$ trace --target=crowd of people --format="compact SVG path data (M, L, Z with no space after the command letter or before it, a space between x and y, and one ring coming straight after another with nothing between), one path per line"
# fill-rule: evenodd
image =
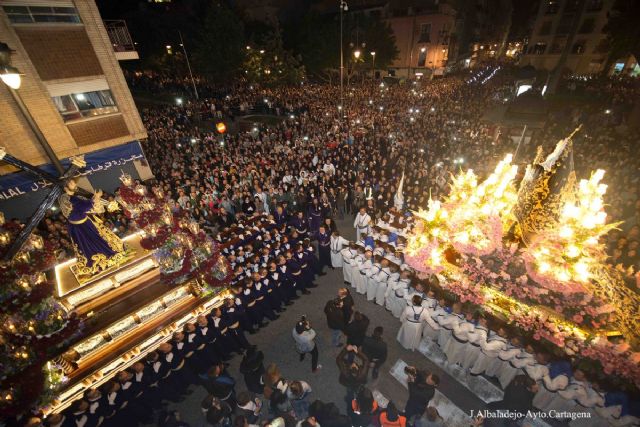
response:
M210 91L213 97L182 104L144 109L142 115L149 137L143 144L146 155L158 182L179 206L189 210L194 218L211 231L233 222L235 218L262 212L273 213L279 204L290 214L302 211L307 218L314 202L321 207L323 217L354 213L360 205L368 204L372 215L378 217L392 205L402 173L407 174L403 191L407 209L424 207L429 197L446 194L448 177L460 169L472 168L480 176L485 176L503 155L516 149L507 129L501 129L483 120L483 115L495 100L492 94L513 83L508 70L502 70L485 84L468 84L465 76L456 76L421 84L360 86L347 90L344 107L336 108L338 88L324 85L267 89L243 85ZM534 132L530 141L519 148L516 162L525 164L533 159L536 146L541 145L548 149L581 122L584 126L575 138L574 161L579 178L598 168L606 169L605 181L610 189L605 197L610 221L624 221L620 227L609 234L606 242L612 264L625 268L631 285L637 286L634 274L639 271L640 213L639 173L640 161L634 154L636 144L633 133L626 122L630 102L638 93L637 83L624 81L590 82L583 92L598 90L601 99L596 103L585 103L553 112L545 128ZM255 125L252 130L220 136L201 128L202 121L222 120L258 107L266 106L286 119L274 126ZM41 226L44 235L54 237L61 257L70 257L73 249L60 216L51 211ZM148 84L159 91L173 80L141 74L128 80L133 84ZM121 235L131 231L129 221L122 215L114 214L106 220Z
M418 279L403 261L403 237L412 220L393 208L374 224L370 221L364 223L358 240L341 250L342 259L332 265L343 268L344 281L356 292L365 296L368 301L384 307L402 322L396 338L405 349L419 350L426 355L443 355L449 367L459 369L468 377L481 375L494 380L504 391L504 399L488 406L492 409L526 414L532 406L544 412L552 418L570 420L570 426L631 426L640 422L640 403L631 395L624 393L599 372L585 372L579 363L566 355L553 354L533 340L526 340L515 330L499 320L486 317L471 307L450 299L438 283L445 278L437 275L425 280ZM408 418L414 415L406 409ZM575 414L588 414L578 418Z
M471 167L480 176L485 176L505 154L516 149L506 130L482 120L497 91L514 83L509 70L503 69L485 83L468 83L466 74L400 85L371 83L346 89L344 105L337 105L340 94L334 86L306 84L302 87L268 88L239 85L222 90L211 86L202 100L144 109L142 115L149 137L142 145L158 186L162 187L176 208L184 209L222 244L234 270L233 298L207 316L201 316L131 370L119 374L100 391L90 391L60 418L49 418L50 425L63 425L70 420L91 426L101 418L117 422L133 414L144 420L157 396L180 400L190 383L202 383L210 394L203 404L204 417L210 425L253 426L259 419L271 426L364 425L372 421L393 427L407 422L422 427L438 425L437 411L425 399L438 386L438 376L418 370L408 373L420 403L400 411L392 403L382 410L366 387L369 370L375 378L384 360L379 330L367 337L368 323L357 310L347 312L349 291L347 287L324 308L337 347L344 332L348 339L337 361L347 393L349 415L342 415L332 402L303 404L311 390L305 381L284 381L275 366L265 369L259 352L243 337L270 321L302 294L312 293L315 278L326 267L344 267L346 283L403 320L398 340L407 348L416 349L423 340L440 348L449 359L476 374L495 375L502 386L516 395L543 393L535 388L542 383L548 393L555 379L563 376L572 387L579 382L590 398L607 397L593 380L587 383L578 370L568 371L566 364L552 365L544 354L505 330L490 331L486 321L464 312L462 306L439 301L433 290L412 281L412 273L402 264L403 233L388 232L389 225L410 221L393 209L400 181L404 175L402 194L406 211L426 206L429 197L446 195L449 176L461 168ZM640 160L634 155L636 141L626 122L629 100L640 93L634 82L589 83L609 97L592 104L555 111L544 129L535 132L530 142L519 149L517 163L529 163L538 144L548 149L580 123L586 125L575 140L575 168L580 177L599 167L606 170L608 212L611 219L626 221L606 238L612 264L624 267L631 286L639 286ZM265 106L283 119L273 126L257 124L249 131L219 135L203 129L202 121L223 120ZM60 259L74 255L63 219L51 211L40 225L42 236L56 243ZM392 251L367 250L367 244L349 244L336 228L335 220L354 214L357 233L387 244L395 233ZM302 318L291 332L302 358L309 352L313 372L320 371L312 326ZM224 360L235 350L243 355L245 381L251 394L234 391L235 380L225 372ZM128 78L145 91L187 86L187 82L164 77L159 79L142 73ZM105 222L121 236L133 231L131 222L121 213L105 213ZM181 425L175 413L167 414L166 425ZM517 367L499 356L508 354L524 364ZM263 402L268 402L269 416L264 419ZM349 263L359 257L357 270ZM315 260L314 239L320 259ZM555 402L556 392L546 404ZM220 339L225 346L212 345Z

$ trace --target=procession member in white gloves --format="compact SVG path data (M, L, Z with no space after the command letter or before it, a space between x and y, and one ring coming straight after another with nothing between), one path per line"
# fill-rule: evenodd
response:
M556 411L557 413L570 412L574 410L576 399L587 399L587 389L589 386L585 373L579 369L575 369L572 376L568 384L564 389L558 390L554 397L544 408L547 411Z
M525 347L520 349L520 352L508 360L508 364L502 364L498 370L496 375L503 389L512 381L514 377L523 373L526 367L535 364L535 352L533 348L529 343ZM502 354L498 356L502 360L506 360L508 355Z
M379 273L374 278L376 285L375 301L377 305L385 306L388 283L391 278L392 272L390 262L386 259L382 259L381 264L381 269ZM394 274L399 277L399 273L396 267Z
M429 309L430 317L432 318L432 322L427 323L423 329L423 339L429 341L437 341L440 333L440 319L444 316L448 314L446 308L446 303L443 297L438 302L433 309Z
M447 357L447 362L451 365L457 364L462 366L466 349L469 347L468 340L469 333L473 332L475 328L475 324L473 320L473 313L466 313L465 317L465 321L459 323L453 327L451 339L448 342L444 351Z
M357 250L357 255L353 259L351 263L351 271L352 269L351 278L351 284L352 288L357 288L359 282L362 281L360 273L360 266L364 263L365 259L365 248L358 245Z
M487 319L481 315L477 318L477 323L472 331L467 332L467 339L468 343L462 354L456 354L454 358L456 359L461 358L462 362L462 366L465 371L469 369L475 362L481 352L481 347L486 344L489 332Z
M332 267L336 268L343 267L343 248L349 245L349 241L340 235L339 231L334 231L331 236L330 242L331 258L331 263Z
M366 296L368 301L373 301L375 298L375 296L377 285L374 278L382 269L381 263L382 257L377 255L373 255L373 263L367 272L365 276Z
M356 292L362 294L366 294L366 277L369 271L373 265L372 252L370 248L367 248L361 261L357 264L357 268L358 272L354 271L354 275L353 279L355 283Z
M454 327L465 321L464 315L462 313L462 306L460 302L455 302L450 313L447 313L437 319L440 326L440 331L437 340L439 347L444 351L448 343L451 338Z
M536 395L533 400L533 406L544 411L554 398L559 390L563 390L567 387L572 376L572 370L570 362L565 360L560 360L549 363L548 369L548 373L542 377L542 386Z
M423 324L426 322L428 317L429 317L428 310L422 307L422 298L416 294L412 300L412 304L406 308L401 318L402 324L397 335L397 339L404 348L414 350L420 345Z
M492 377L496 377L500 380L499 373L503 372L506 383L500 382L502 388L504 390L513 377L509 377L512 371L515 377L516 370L511 366L510 361L522 352L522 339L519 337L512 337L508 343L506 349L499 352L497 358L492 361L485 371L485 375Z
M400 318L407 306L407 302L405 297L411 287L410 275L408 271L403 271L398 280L393 280L396 276L397 272L393 273L388 282L386 302L386 308L389 309L396 318Z
M355 243L350 243L348 247L341 250L342 259L343 267L343 276L345 284L352 285L353 264L358 253Z
M488 366L497 358L500 351L507 349L507 344L506 331L504 327L499 327L497 333L491 332L486 342L480 346L481 351L469 372L473 375L479 375L485 372Z

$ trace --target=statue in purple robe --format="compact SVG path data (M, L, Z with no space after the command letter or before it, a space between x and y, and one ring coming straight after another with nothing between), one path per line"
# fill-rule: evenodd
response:
M120 264L126 259L126 252L122 241L95 215L104 212L104 206L101 199L102 193L99 189L90 200L76 194L77 186L76 182L72 180L65 185L65 192L59 199L61 211L68 221L68 233L73 243L77 262L72 268L77 276L93 275L99 272Z

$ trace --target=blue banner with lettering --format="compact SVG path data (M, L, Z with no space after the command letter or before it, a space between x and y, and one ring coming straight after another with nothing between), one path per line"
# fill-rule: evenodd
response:
M115 168L121 168L135 160L144 160L144 155L141 147L139 141L133 141L126 144L108 148L85 154L86 167L77 173L77 177L84 176L90 177L93 174ZM39 179L34 175L28 172L22 171L0 176L0 201L7 200L27 194L40 191L50 186L51 183ZM58 176L57 172L52 164L38 166L38 168L54 176ZM69 158L60 160L65 170L70 164ZM7 150L10 155L10 150Z

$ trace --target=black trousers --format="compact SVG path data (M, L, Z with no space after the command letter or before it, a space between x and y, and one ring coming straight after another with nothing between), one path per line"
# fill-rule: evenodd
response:
M318 361L319 355L317 345L314 345L313 351L307 352L310 353L312 358L311 362L312 366L312 371L316 370L318 365ZM301 353L300 356L300 361L303 361L307 353Z

